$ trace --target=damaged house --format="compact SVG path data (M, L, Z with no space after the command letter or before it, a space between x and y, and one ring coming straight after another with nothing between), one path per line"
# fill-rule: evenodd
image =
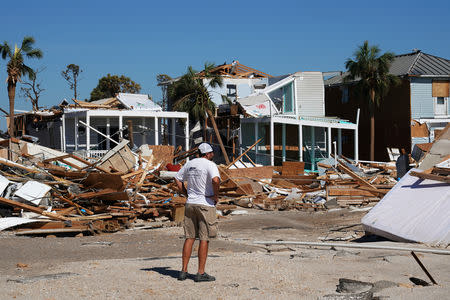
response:
M403 148L407 151L412 151L417 161L429 148L437 133L443 129L450 120L449 92L450 88L450 60L432 55L417 50L411 53L396 56L389 70L391 74L398 76L401 80L400 84L390 88L389 92L382 100L380 106L375 112L375 159L381 161L389 161L387 148ZM361 108L361 116L359 142L360 156L364 159L369 158L370 130L370 121L368 104L360 100L354 90L352 82L344 82L346 72L325 81L326 113L344 118L351 118L356 108ZM344 147L344 154L351 154L352 148Z
M238 101L245 111L246 117L241 118L241 144L244 148L259 141L251 155L252 159L257 163L265 165L280 165L286 161L305 161L305 169L316 170L317 162L331 156L332 152L341 155L344 142L343 132L347 133L357 141L353 145L358 145L358 122L357 109L353 109L353 116L348 116L349 120L326 116L325 111L323 76L322 72L296 72L247 97L239 98ZM352 156L358 162L358 147L354 146ZM356 120L353 124L350 120Z
M139 147L144 144L157 145L162 144L179 145L188 150L188 132L186 127L181 136L177 135L173 132L169 132L167 127L161 126L165 123L173 124L179 120L184 124L188 123L188 114L183 112L163 112L161 107L149 99L148 95L119 93L116 97L89 102L74 100L75 104L70 104L65 101L56 109L20 114L15 117L16 124L20 129L19 136L27 135L39 138L40 144L44 146L70 153L74 152L83 157L100 157L118 144L124 138L130 140L133 146Z

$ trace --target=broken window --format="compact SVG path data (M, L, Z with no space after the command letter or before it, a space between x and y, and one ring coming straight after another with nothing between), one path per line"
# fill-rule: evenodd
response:
M227 96L230 100L235 101L237 100L237 89L235 84L227 84Z

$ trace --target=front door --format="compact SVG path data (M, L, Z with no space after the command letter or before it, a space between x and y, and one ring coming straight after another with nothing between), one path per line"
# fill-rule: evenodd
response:
M447 115L447 111L448 99L447 97L436 97L435 114L436 115Z

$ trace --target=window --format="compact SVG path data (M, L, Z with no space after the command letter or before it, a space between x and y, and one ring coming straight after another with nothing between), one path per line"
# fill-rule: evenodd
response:
M235 84L227 84L226 89L227 87L227 96L230 100L234 101L237 100L237 89Z
M294 111L294 103L292 87L293 88L292 82L291 84L287 85L282 88L283 92L283 112L286 113L293 113Z
M342 96L341 99L341 103L344 104L349 102L349 95L348 86L342 86L341 89Z

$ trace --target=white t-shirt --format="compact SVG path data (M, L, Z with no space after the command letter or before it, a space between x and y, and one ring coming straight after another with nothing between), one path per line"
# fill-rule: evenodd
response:
M205 158L196 158L186 163L177 174L175 178L182 182L187 181L187 190L188 196L187 203L192 204L199 204L209 206L215 206L215 201L209 197L215 196L212 184L212 180L215 176L221 178L218 169L215 163Z

